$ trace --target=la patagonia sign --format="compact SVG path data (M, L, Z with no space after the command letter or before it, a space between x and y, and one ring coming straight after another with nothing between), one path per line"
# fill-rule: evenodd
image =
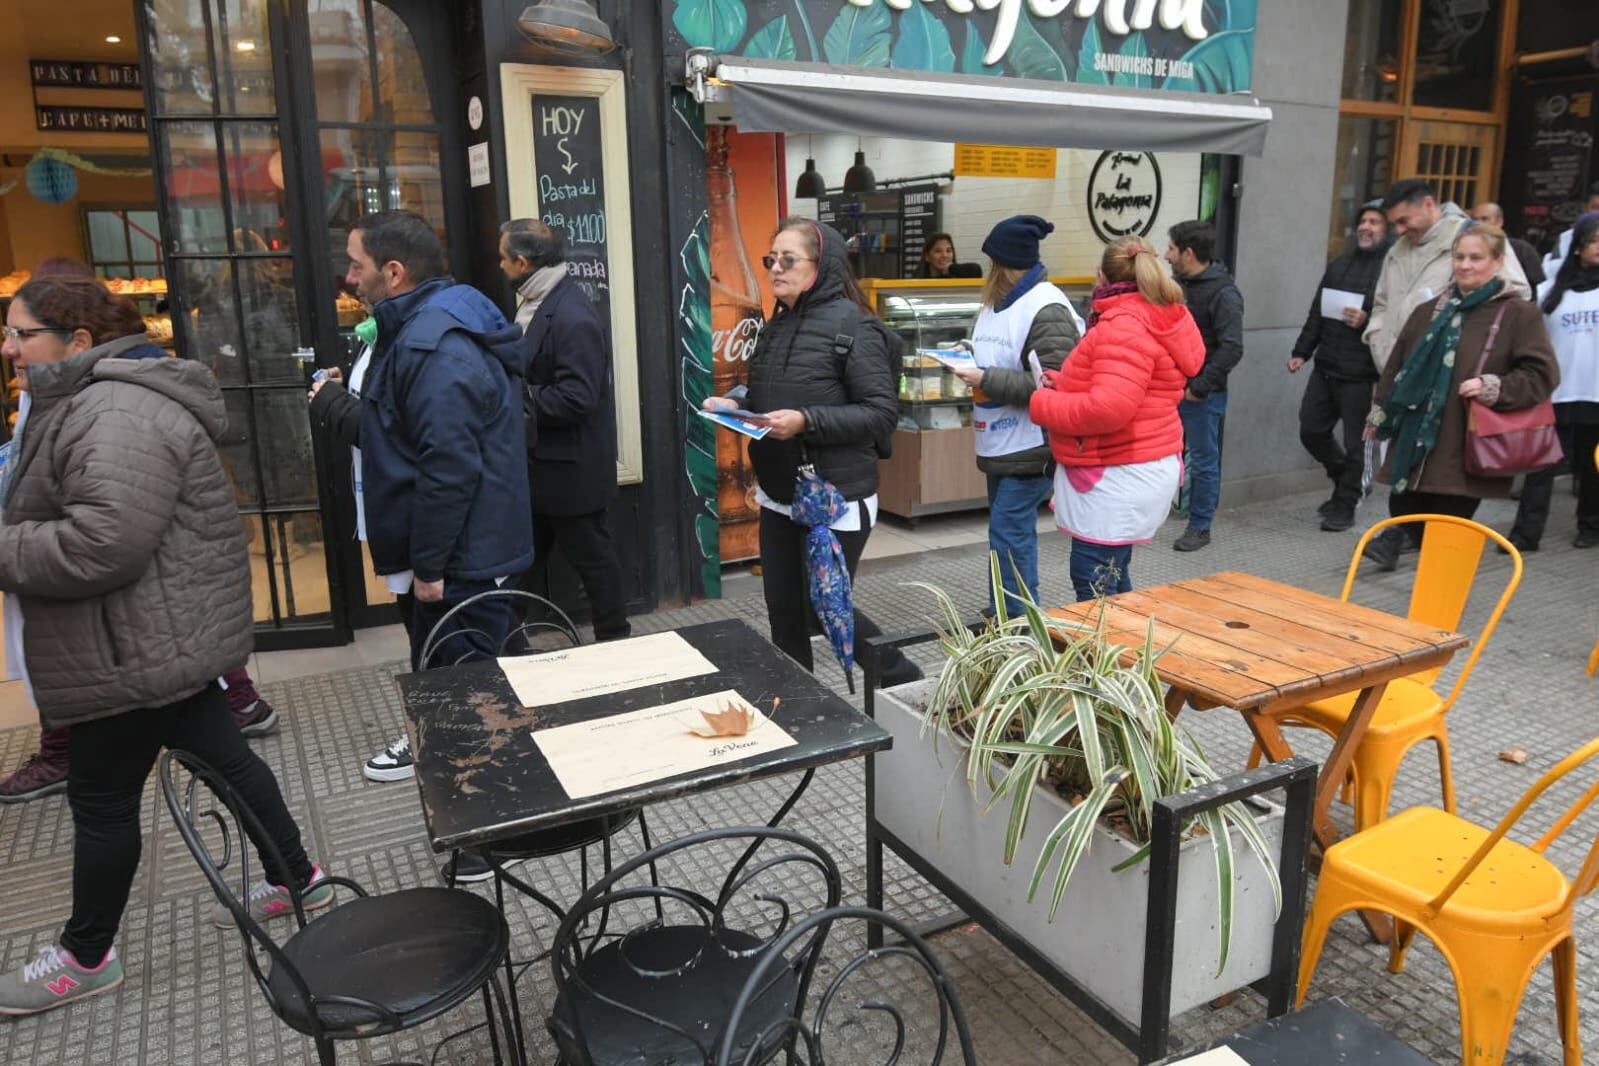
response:
M1083 84L1212 93L1249 91L1258 0L664 0L669 48L706 47L723 54L844 66L1038 79Z

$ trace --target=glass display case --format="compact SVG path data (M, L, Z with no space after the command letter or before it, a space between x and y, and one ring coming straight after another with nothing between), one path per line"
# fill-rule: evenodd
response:
M916 354L919 349L947 346L970 336L981 307L982 279L920 279L890 280L866 279L861 283L881 320L902 340L903 375L900 386L900 414L891 456L881 462L879 497L881 509L913 521L921 515L980 508L987 505L987 480L976 467L972 425L973 402L970 387L934 359ZM1090 278L1062 277L1050 279L1064 290L1081 312L1093 285Z

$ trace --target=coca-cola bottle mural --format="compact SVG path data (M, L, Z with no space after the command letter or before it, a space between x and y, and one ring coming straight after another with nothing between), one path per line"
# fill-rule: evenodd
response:
M738 214L734 173L729 164L728 129L714 124L706 129L714 393L719 396L747 380L747 366L764 320L761 288L745 247ZM747 452L748 439L741 434L717 432L718 501L721 521L720 548L723 563L758 556L758 505L755 499L755 480Z

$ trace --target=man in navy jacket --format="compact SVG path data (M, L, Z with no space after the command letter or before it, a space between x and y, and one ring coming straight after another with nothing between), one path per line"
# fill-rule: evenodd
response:
M372 310L379 329L357 399L336 380L319 383L312 396L312 417L361 450L363 477L359 490L374 567L397 595L410 639L413 669L497 654L513 623L510 602L498 599L477 605L452 619L451 633L427 663L421 661L423 646L438 621L457 604L520 575L532 562L525 423L521 399L525 357L521 333L482 292L456 283L445 273L443 248L429 223L414 212L390 211L363 217L349 235L347 283ZM411 752L404 736L366 764L364 775L377 781L411 777Z

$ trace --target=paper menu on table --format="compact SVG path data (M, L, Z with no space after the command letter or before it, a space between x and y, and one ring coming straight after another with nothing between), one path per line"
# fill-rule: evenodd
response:
M558 727L532 730L532 737L570 798L577 799L608 793L794 746L795 739L731 689L651 708ZM715 711L729 703L751 712L755 720L745 736L704 738L689 732L689 726L705 724L700 710Z
M717 668L677 633L668 632L527 656L499 658L498 663L521 704L528 707L544 706L643 687L717 672Z
M1364 306L1365 294L1325 287L1320 290L1320 315L1325 318L1341 319L1344 311L1348 309L1360 309Z
M1185 1066L1249 1066L1247 1061L1231 1049L1224 1046L1175 1061Z

